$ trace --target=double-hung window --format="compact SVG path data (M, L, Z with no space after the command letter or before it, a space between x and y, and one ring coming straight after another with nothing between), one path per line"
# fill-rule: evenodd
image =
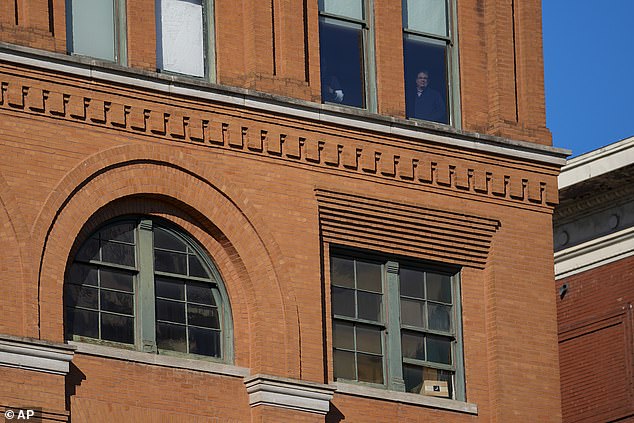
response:
M215 60L213 54L213 0L156 0L157 53L157 66L159 70L203 78L213 79L214 64Z
M66 0L67 22L67 40L69 53L126 64L126 39L125 0Z
M372 108L372 96L370 92L372 76L371 55L367 51L372 44L370 26L369 7L365 0L319 0L319 35L322 102L340 104L362 108Z
M381 260L361 255L334 254L330 261L332 296L334 378L339 381L354 382L406 392L461 400L465 400L462 366L459 291L459 278L455 270L424 266L406 261Z
M231 354L230 325L230 312L220 277L210 260L196 244L180 231L159 221L146 218L113 222L105 226L93 234L82 244L67 271L64 292L66 335L68 339L102 343L123 348L170 354L182 354L229 359Z
M406 112L407 117L446 124L455 123L456 106L458 78L452 76L457 67L457 56L455 50L455 38L453 20L453 0L403 0L402 7L403 12L404 52L404 69Z

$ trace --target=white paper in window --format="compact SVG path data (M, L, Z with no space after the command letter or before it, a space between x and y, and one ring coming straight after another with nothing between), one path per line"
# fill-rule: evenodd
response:
M413 30L438 35L447 36L446 0L406 0L406 10L407 28Z
M363 0L320 0L321 11L345 17L363 20Z
M157 55L161 69L200 77L204 76L203 21L202 0L160 0L161 48Z
M113 0L74 0L72 3L72 19L73 53L79 54L101 59L115 61L114 5Z

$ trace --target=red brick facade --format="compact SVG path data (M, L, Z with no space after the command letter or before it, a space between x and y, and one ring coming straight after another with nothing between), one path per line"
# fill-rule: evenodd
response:
M565 152L550 147L550 135L545 126L539 2L461 1L457 10L459 44L462 129L405 121L403 93L401 2L374 2L378 114L320 105L317 1L214 1L218 85L156 74L154 0L127 2L128 70L66 56L64 0L2 3L0 13L0 155L0 345L41 345L73 357L66 375L1 363L0 407L39 407L44 421L356 422L419 421L561 421L561 413L552 262L551 214L557 201L557 174ZM155 362L152 353L109 353L76 343L74 355L64 344L63 277L79 246L102 224L119 216L157 216L172 222L198 242L216 265L228 294L233 325L233 359L210 369L178 359ZM460 268L465 400L427 405L411 400L399 400L351 394L334 382L328 251L336 245ZM254 403L256 396L244 388L247 375L269 375L299 384L305 392L314 384L334 391L328 414ZM340 229L328 231L326 220ZM328 215L323 200L335 211Z

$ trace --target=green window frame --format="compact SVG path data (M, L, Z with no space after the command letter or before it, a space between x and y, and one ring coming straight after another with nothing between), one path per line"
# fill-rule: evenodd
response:
M459 268L425 264L405 259L387 259L364 253L335 250L330 256L330 273L333 333L332 338L334 376L335 380L412 393L465 401L461 324Z
M67 50L69 54L89 57L106 61L115 62L123 65L127 65L126 0L66 0L65 6L66 10Z
M460 127L459 83L456 0L402 0L404 67L406 118L425 120ZM429 93L420 108L415 98L417 89L416 76L422 72L427 73ZM432 110L437 109L429 103L442 103L443 112Z
M211 260L197 243L183 231L168 222L158 219L136 218L115 220L102 226L81 244L69 265L65 276L64 293L65 327L66 339L95 343L161 354L202 358L230 362L233 354L231 314L226 292L219 274Z

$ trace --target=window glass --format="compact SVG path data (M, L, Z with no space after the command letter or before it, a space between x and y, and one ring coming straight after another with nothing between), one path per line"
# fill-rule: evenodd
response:
M406 111L407 117L442 123L449 123L447 95L448 91L447 78L447 62L446 45L432 40L423 39L406 33L404 40L404 60L406 96Z
M450 30L449 7L447 0L403 0L403 38L405 95L406 109L406 117L446 124L451 123L450 114L452 99L449 94L450 82L449 77L451 52L453 44L452 34Z
M171 351L220 358L228 345L225 327L227 323L226 306L222 300L221 288L210 266L198 248L176 230L164 228L147 219L109 224L92 234L79 248L74 260L68 268L64 289L65 319L66 336L71 338L92 339L128 345L128 348L146 349L149 344L161 353ZM151 323L138 321L138 310L143 310L145 316L148 307L154 308L154 319Z
M160 69L199 77L205 77L204 32L203 0L158 0L157 7L157 40L158 44L157 55L157 61Z
M114 0L73 0L69 2L72 25L72 52L78 54L111 61L116 61L115 14L115 7Z
M464 383L460 382L458 392L454 390L456 380L463 380L460 357L460 329L456 318L457 277L419 267L403 267L397 262L365 259L332 255L331 262L334 376L338 379L384 385L388 388L425 395L464 400ZM397 310L395 318L393 313L387 318L388 310ZM343 280L349 287L337 286ZM405 381L404 389L401 380Z
M363 5L363 0L347 0L343 1L339 0L319 0L319 5L320 11L345 17L360 20L364 20Z
M319 24L322 101L347 105L361 108L365 107L364 45L363 38L363 29L361 25L322 17Z
M446 0L406 0L403 4L404 25L407 29L436 35L447 36L447 23Z

